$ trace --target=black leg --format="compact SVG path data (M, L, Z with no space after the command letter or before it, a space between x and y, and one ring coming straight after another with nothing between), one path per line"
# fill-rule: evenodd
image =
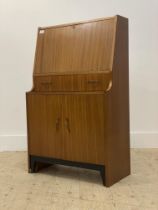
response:
M105 174L105 166L103 165L99 165L87 163L76 162L72 161L58 159L45 157L34 156L30 155L30 168L29 172L32 173L38 172L41 169L51 166L53 164L59 164L63 165L72 166L78 167L91 169L100 171L101 176L103 181L104 186L106 185Z
M105 185L105 167L103 167L105 166L101 167L100 172L102 179L104 187Z
M30 168L29 172L31 173L35 173L42 169L49 167L53 165L53 163L49 164L51 163L45 163L47 162L42 163L41 160L37 160L34 156L30 156Z
M30 157L30 168L29 172L31 173L35 173L36 162L35 161L33 157Z

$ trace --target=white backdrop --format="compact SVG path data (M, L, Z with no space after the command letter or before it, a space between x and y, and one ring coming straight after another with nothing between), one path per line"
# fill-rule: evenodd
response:
M37 26L46 26L71 22L111 16L118 14L129 18L129 36L130 74L130 88L131 144L132 147L158 147L158 0L133 0L131 1L125 0L44 0L0 0L0 150L17 150L26 149L26 119L25 96L25 92L31 89L32 83L32 75L34 55L36 40Z

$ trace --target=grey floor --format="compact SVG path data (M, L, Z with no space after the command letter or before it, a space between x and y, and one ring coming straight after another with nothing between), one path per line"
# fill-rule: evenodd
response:
M0 210L158 210L158 149L135 149L131 150L132 174L118 183L109 188L103 186L99 172L83 169L60 166L54 166L35 174L27 174L27 156L26 152L0 152Z

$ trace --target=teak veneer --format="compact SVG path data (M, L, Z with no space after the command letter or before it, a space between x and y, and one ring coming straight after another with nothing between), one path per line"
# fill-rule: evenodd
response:
M54 163L100 170L104 185L110 186L130 174L129 125L129 87L128 64L128 19L120 16L116 16L109 18L104 18L90 21L47 27L39 28L38 33L35 57L33 79L33 87L31 91L26 93L27 105L28 149L28 164L29 172L36 172L41 168L50 165Z

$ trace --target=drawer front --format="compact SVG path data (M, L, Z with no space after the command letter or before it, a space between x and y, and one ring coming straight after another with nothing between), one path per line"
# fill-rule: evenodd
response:
M99 74L92 74L72 75L63 75L43 76L38 76L34 77L34 85L35 91L52 91L50 92L55 91L103 91L107 89L111 79L111 74L106 73L102 74L101 73Z
M46 92L44 91L48 92L46 91L52 91L53 87L52 84L52 78L49 76L42 76L38 77L34 77L34 87L35 91L41 91Z

